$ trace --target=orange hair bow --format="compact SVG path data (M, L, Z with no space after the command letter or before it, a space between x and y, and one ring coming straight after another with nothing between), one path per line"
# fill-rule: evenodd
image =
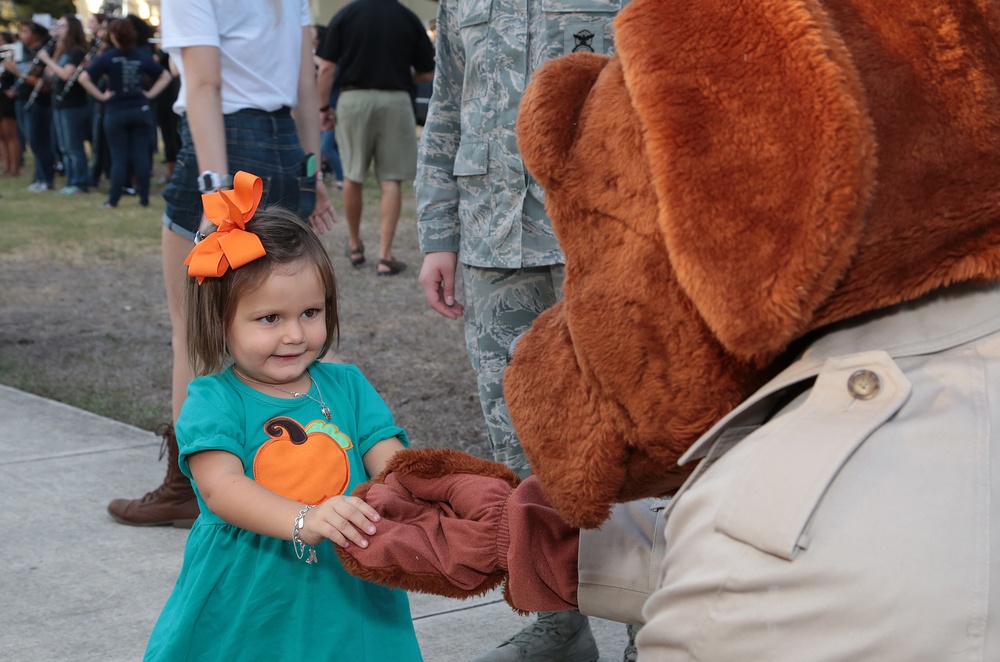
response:
M262 181L260 177L240 170L234 177L234 188L230 191L216 191L202 195L205 216L219 228L193 247L185 261L189 276L197 278L200 285L206 277L221 277L229 268L236 269L265 255L266 252L258 236L245 229L247 223L253 216L260 202L262 194Z

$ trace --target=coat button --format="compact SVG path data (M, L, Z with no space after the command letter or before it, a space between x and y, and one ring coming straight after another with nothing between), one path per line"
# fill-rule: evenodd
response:
M868 400L876 396L880 390L881 385L880 380L877 374L869 370L858 370L851 375L847 383L848 389L854 399L864 400Z

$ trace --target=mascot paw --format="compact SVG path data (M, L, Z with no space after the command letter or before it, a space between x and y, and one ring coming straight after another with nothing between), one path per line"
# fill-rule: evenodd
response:
M457 598L466 598L482 594L500 585L507 576L498 560L497 533L508 498L520 481L516 474L504 465L483 460L465 453L443 449L409 450L397 452L383 472L352 492L371 505L383 517L365 549L356 545L336 550L346 570L357 577L387 586Z
M514 472L502 464L485 461L465 453L443 449L399 451L380 475L355 489L353 494L371 505L382 517L367 547L336 548L346 570L359 578L386 586L456 598L477 596L504 584L504 597L516 611L557 611L576 608L578 531L564 522L533 477L522 483Z

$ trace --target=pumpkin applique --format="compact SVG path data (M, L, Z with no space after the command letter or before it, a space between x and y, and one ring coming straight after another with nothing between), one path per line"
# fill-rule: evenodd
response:
M354 446L351 439L334 424L316 420L304 427L296 421L287 417L275 417L262 426L266 434L271 438L258 449L253 462L253 472L255 481L281 496L312 505L318 504L333 496L343 494L350 483L350 463L346 451Z

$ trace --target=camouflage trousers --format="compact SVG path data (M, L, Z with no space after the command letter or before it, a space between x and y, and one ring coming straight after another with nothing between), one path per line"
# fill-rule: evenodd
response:
M563 265L516 269L493 269L463 265L465 335L468 354L477 377L480 398L494 459L507 465L523 477L530 474L529 464L513 428L503 394L503 376L509 361L509 351L515 340L528 329L539 314L554 304L560 298L565 272Z

